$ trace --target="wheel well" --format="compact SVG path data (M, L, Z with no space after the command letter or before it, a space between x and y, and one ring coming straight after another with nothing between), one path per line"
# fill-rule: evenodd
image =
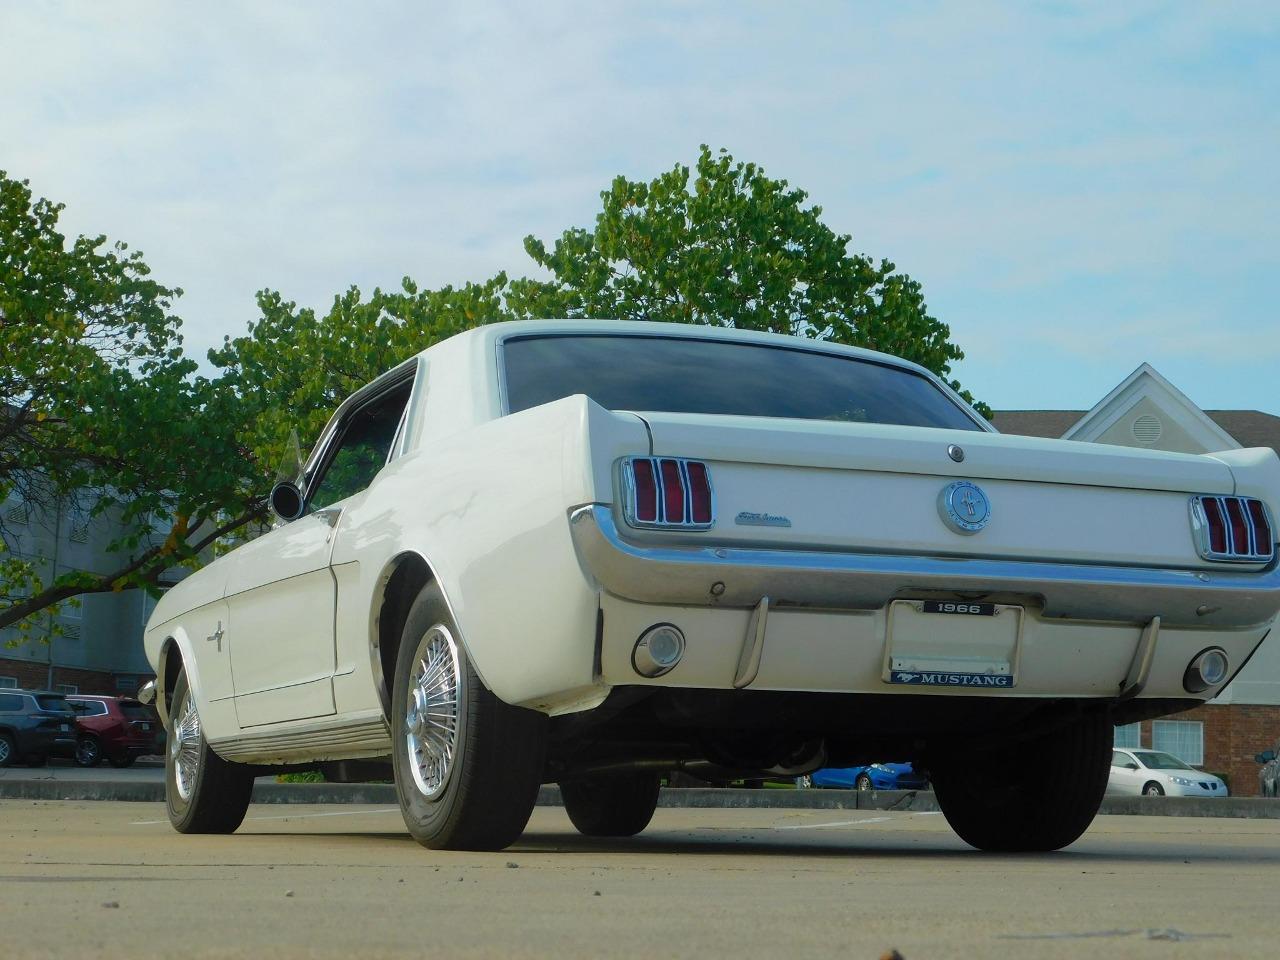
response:
M161 659L163 675L161 688L157 692L157 708L163 718L167 718L168 714L169 698L176 685L178 677L183 667L182 655L179 646L173 638L169 638L165 643L162 649Z
M1157 781L1149 780L1144 784L1143 789L1144 792L1150 788L1154 786L1158 789L1163 789L1161 785Z
M425 559L416 554L407 554L397 559L382 594L382 602L379 610L375 637L377 646L373 660L379 696L385 715L390 716L390 682L393 678L403 629L410 608L424 586L436 577Z

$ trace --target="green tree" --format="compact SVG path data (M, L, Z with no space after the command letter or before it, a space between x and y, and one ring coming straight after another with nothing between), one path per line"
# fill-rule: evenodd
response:
M964 357L946 325L929 315L920 285L889 262L849 252L850 236L837 234L822 222L819 206L806 206L807 193L767 176L756 164L737 162L724 150L715 153L703 145L693 175L682 164L646 183L619 177L602 193L603 207L593 229L569 228L550 246L531 236L525 239L525 250L553 279L514 281L508 303L521 316L603 317L730 326L838 342L883 351L909 359L950 380L951 363Z
M73 499L90 515L109 514L124 532L107 546L114 563L107 573L62 572L47 578L44 558L11 551L12 535L0 536L0 625L30 629L34 614L80 595L154 585L164 569L193 558L225 531L260 513L258 470L248 451L239 445L241 405L232 391L194 374L195 364L181 355L180 321L169 308L181 291L155 282L141 254L101 236L66 239L57 229L61 205L33 197L28 183L0 174L0 464L0 498L19 496L35 514L54 515Z

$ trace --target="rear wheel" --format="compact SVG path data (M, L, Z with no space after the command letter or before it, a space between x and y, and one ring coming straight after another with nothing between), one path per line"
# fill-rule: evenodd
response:
M211 750L205 738L195 702L183 673L179 677L172 696L168 727L168 748L166 752L166 803L169 820L175 829L184 833L222 834L234 832L243 820L251 797L254 775L253 768L222 759Z
M504 703L483 685L458 640L458 629L438 587L430 583L420 593L407 615L396 665L392 703L393 762L396 787L404 820L412 836L425 846L436 849L499 850L509 845L522 833L535 803L545 763L546 716Z
M16 749L16 745L11 735L7 733L0 733L0 768L9 766L15 762L17 756Z
M86 735L79 740L75 757L77 764L83 767L95 767L102 761L102 752L100 742L96 736Z
M1109 716L1101 712L1084 717L1067 727L990 752L990 769L999 769L998 755L1048 758L1048 762L1033 766L1026 764L1003 770L999 783L979 783L970 775L975 763L989 758L969 755L959 762L935 764L933 779L937 800L949 824L964 841L982 850L997 852L1024 852L1057 850L1075 841L1087 829L1098 811L1108 780L1113 731Z
M595 837L625 837L641 833L649 823L656 809L661 781L656 773L631 773L596 777L565 782L560 785L566 811L575 828L584 835Z
M1162 796L1166 793L1160 784L1153 781L1146 784L1143 789L1143 796Z

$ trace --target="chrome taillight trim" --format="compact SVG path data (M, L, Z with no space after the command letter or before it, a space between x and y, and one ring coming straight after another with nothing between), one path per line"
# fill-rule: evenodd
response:
M1203 559L1216 562L1259 563L1268 563L1275 557L1275 542L1269 542L1262 542L1250 508L1251 502L1258 505L1271 531L1271 537L1265 539L1274 541L1276 528L1273 517L1266 503L1255 498L1239 496L1193 495L1189 501L1193 537L1199 554ZM1235 501L1245 520L1248 536L1247 552L1235 551L1228 501ZM1215 502L1224 524L1224 551L1217 551L1212 548L1209 519L1205 507L1205 502L1211 500Z
M704 461L695 461L702 464L705 472L710 508L710 521L703 523L693 523L692 484L688 469L690 458L656 457L626 457L619 460L619 469L624 519L629 526L640 529L690 530L694 531L711 529L715 525L716 515L716 497L710 469ZM637 516L637 490L635 485L633 464L641 461L649 463L654 477L657 519L652 521L640 520ZM660 465L661 461L674 461L678 466L683 494L683 522L670 522L666 521L665 486Z

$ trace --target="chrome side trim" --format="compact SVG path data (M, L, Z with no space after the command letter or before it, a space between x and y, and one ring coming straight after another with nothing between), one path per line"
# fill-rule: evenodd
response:
M390 733L385 718L365 718L328 723L324 725L286 731L266 731L212 741L208 744L214 752L225 759L239 762L280 763L356 758L388 755L391 751Z
M894 599L934 592L983 596L1042 606L1044 616L1146 624L1159 615L1165 626L1239 628L1266 625L1280 610L1280 571L1275 564L1254 573L1236 570L1206 571L974 559L729 547L712 543L702 547L640 545L622 537L608 506L593 503L570 512L571 534L582 565L608 592L624 599L650 603L752 607L767 594L773 607L789 604L845 609L879 609ZM714 583L725 584L719 596L710 592Z

